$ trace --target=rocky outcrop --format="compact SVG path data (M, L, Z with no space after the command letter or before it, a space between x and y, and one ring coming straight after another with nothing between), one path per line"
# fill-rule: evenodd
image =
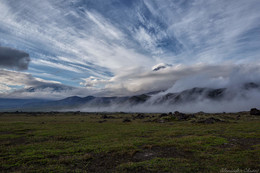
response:
M250 115L260 115L260 110L259 110L256 108L252 108L250 111Z
M173 116L178 120L188 120L194 118L196 118L196 116L192 114L185 114L177 111L175 112L174 112Z
M223 121L217 118L212 117L205 119L196 121L199 123L208 124L212 124L218 122L223 122Z

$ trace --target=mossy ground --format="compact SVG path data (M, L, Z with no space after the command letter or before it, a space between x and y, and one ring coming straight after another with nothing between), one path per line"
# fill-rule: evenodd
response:
M97 114L91 113L1 113L0 118L0 168L1 172L220 172L224 169L229 170L234 170L238 169L243 170L247 169L260 171L260 117L250 115L246 112L241 113L225 114L209 114L199 113L194 115L197 117L186 121L179 121L171 117L163 117L160 119L168 121L152 121L159 118L159 114L145 114L146 118L140 119L133 118L137 115L121 113L109 114L109 118L103 119L101 113ZM211 124L196 123L196 119L202 119L208 117L214 117L224 121ZM130 119L132 122L122 122L126 118Z

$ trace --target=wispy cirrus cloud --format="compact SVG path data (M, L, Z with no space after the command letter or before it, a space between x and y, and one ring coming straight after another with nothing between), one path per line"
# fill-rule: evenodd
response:
M177 62L190 63L198 62L219 63L226 61L233 61L236 63L240 63L258 60L259 48L259 39L253 37L259 37L259 33L255 33L259 30L259 21L260 15L257 13L259 4L259 1L252 1L248 2L242 1L198 1L184 2L180 1L179 3L168 1L161 2L157 1L149 2L151 1L145 1L150 10L157 16L162 16L166 22L168 27L167 28L169 34L173 34L183 46L183 51L176 58Z
M255 0L246 1L242 0L218 1L193 0L189 1L161 1L157 0L153 1L142 0L122 1L109 0L105 2L101 0L91 1L75 0L71 1L51 0L38 1L20 0L22 1L4 0L0 2L0 45L10 47L28 52L31 58L30 68L27 72L33 76L47 80L54 80L64 84L76 87L85 87L104 92L132 94L150 90L164 90L172 86L174 82L184 77L174 68L187 67L184 71L194 73L189 68L193 69L202 64L206 67L211 68L218 66L220 70L232 69L239 64L246 64L259 63L260 44L259 33L260 24L259 1ZM173 64L173 68L167 68L157 73L148 71L155 65L160 63ZM200 71L207 73L206 69Z
M42 52L43 55L47 54L52 55L54 60L57 55L71 57L77 61L77 60L87 64L97 65L95 70L99 71L98 66L104 67L109 69L118 68L128 63L138 65L138 62L149 61L149 59L143 55L128 49L124 45L128 41L123 39L123 34L107 20L99 14L85 10L77 11L68 6L65 7L68 11L61 10L64 6L52 3L53 2L44 1L44 6L47 8L39 9L39 5L33 3L29 6L23 5L28 2L24 1L16 4L8 3L3 3L6 12L3 18L4 30L7 32L12 32L8 34L18 37L13 40L18 44L22 44L27 48L37 52L37 53ZM83 22L77 25L72 22L73 19ZM39 56L36 58L46 60L43 56ZM28 14L35 17L29 19L27 15ZM13 13L14 9L18 11L14 15ZM21 43L16 39L20 37ZM19 9L19 7L25 7L25 9ZM24 14L24 10L27 10L27 14ZM19 34L13 33L19 30ZM35 42L35 45L30 45ZM30 40L25 39L26 37Z

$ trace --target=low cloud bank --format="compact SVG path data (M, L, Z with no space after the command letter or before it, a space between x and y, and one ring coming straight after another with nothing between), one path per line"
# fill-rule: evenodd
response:
M232 112L247 111L254 107L260 108L259 98L260 98L260 89L246 92L242 94L237 95L230 99L228 96L221 100L212 100L204 98L201 98L191 102L184 102L176 104L170 104L166 102L158 104L153 104L148 101L148 102L136 105L126 104L123 105L119 104L112 104L108 106L99 106L95 107L86 105L80 108L74 109L69 109L75 111L80 110L86 112L156 112L170 112L179 111L187 113L192 113L201 111L206 112L212 113L221 112Z
M34 77L31 74L7 70L0 70L0 98L17 98L26 99L30 98L49 99L62 99L66 97L77 95L80 96L84 96L92 93L91 92L91 91L85 88L81 88L69 86L56 81L46 80Z
M221 88L224 87L235 87L244 83L253 81L260 82L260 64L257 63L253 64L247 64L239 65L228 63L225 64L217 65L202 64L198 64L187 66L182 65L166 66L156 71L150 69L138 68L126 69L121 73L107 80L95 78L93 77L85 79L84 86L104 86L103 90L99 92L99 96L126 96L135 95L157 91L178 92L195 87Z
M174 111L191 112L197 112L201 111L208 112L229 112L246 111L253 107L257 107L260 108L260 104L259 100L260 96L260 68L259 64L235 65L226 64L221 66L212 66L200 65L189 67L169 67L161 69L155 72L145 73L130 77L135 80L130 80L127 78L122 77L121 81L125 84L120 86L126 86L126 81L129 81L129 85L135 83L136 86L139 81L138 87L142 88L142 93L149 93L155 88L160 92L151 96L151 98L144 103L136 105L123 105L113 104L108 107L103 107L95 108L86 106L80 110L85 111L107 111L112 112L116 111L137 112L170 112ZM211 99L205 96L204 90L207 91L207 89L222 89L224 90L220 99ZM181 94L179 95L185 100L181 102L169 103L169 99L158 103L158 101L170 93ZM184 94L179 93L194 88L203 88L203 93L192 93L188 92ZM172 86L167 88L170 84L172 82ZM146 92L144 88L147 88Z

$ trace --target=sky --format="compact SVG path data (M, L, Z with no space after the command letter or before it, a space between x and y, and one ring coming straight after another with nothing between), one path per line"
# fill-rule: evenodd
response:
M260 57L260 0L146 0L33 0L0 0L0 97L8 97L31 98L37 97L56 98L62 98L75 95L82 96L92 95L103 96L119 96L132 95L155 91L166 90L175 92L194 87L225 87L236 81L244 82L259 81Z

